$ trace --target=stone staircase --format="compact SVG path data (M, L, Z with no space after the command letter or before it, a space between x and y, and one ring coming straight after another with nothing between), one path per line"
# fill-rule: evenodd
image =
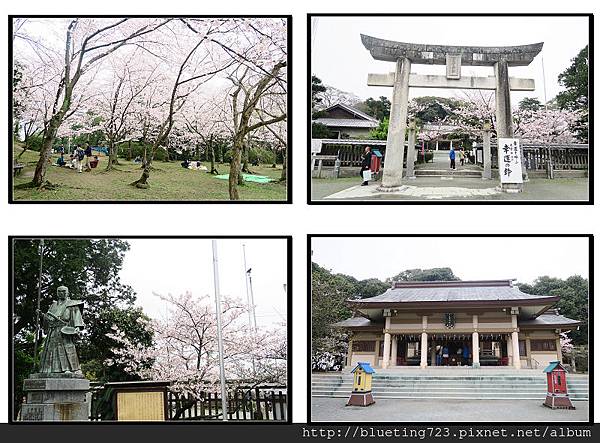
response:
M375 399L450 399L483 400L501 399L544 400L546 395L546 376L540 371L520 371L501 373L483 373L447 374L436 375L431 373L419 374L412 371L406 374L398 373L374 373L373 378L372 391ZM312 397L348 397L352 389L352 375L348 372L340 373L312 373ZM568 391L572 401L589 401L588 376L568 373Z
M444 169L433 169L429 168L427 169L421 168L414 171L416 177L442 177L471 178L482 178L482 170L473 168L465 169L458 169L454 170Z

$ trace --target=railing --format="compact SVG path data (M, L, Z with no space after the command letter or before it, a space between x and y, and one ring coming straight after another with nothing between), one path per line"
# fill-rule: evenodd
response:
M522 143L523 154L527 171L546 170L587 170L589 162L589 144L552 144ZM498 167L497 143L491 143L491 165L493 169ZM481 153L476 154L477 164L483 165L482 144L477 144L475 150Z
M229 420L258 420L283 421L287 419L287 395L284 387L259 387L245 389L241 388L228 393L227 407L228 411L227 416ZM167 400L168 406L168 420L223 420L222 403L220 393L214 392L203 392L197 397L169 391Z
M263 386L255 387L239 388L228 392L228 411L227 416L229 420L264 421L287 421L287 388L283 386ZM167 394L167 420L203 421L208 420L222 420L223 416L221 396L219 392L203 391L196 396L176 392L169 390ZM89 421L116 420L114 409L114 392L111 388L105 389L99 386L91 390L91 403Z

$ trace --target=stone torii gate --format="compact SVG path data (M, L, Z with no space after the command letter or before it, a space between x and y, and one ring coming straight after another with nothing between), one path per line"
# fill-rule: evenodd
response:
M385 40L361 34L361 39L364 46L375 60L396 62L396 71L388 74L368 74L368 86L386 86L393 87L393 93L382 182L379 190L393 192L401 185L404 159L404 143L407 124L409 87L430 88L477 89L494 90L496 105L496 129L498 137L514 137L510 96L510 91L535 91L535 80L508 77L508 66L528 66L542 49L543 43L518 46L488 47L474 46L453 46L407 43ZM411 74L411 64L446 65L446 76ZM495 75L487 77L461 77L461 65L474 66L493 66ZM414 153L409 149L407 153L407 164L414 160ZM484 163L492 164L489 153L484 153Z

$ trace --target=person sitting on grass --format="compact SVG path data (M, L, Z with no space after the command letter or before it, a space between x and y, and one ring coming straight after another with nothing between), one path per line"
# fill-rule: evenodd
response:
M66 164L66 162L64 158L64 153L61 152L60 156L57 158L56 165L60 167L64 167Z
M187 169L189 166L189 162L186 158L181 164L182 167Z
M96 168L99 162L99 158L96 154L91 161L89 163L91 168Z

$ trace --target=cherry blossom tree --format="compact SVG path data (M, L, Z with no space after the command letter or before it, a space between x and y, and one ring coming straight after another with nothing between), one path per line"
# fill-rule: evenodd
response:
M153 345L149 347L129 342L124 332L115 328L110 337L118 342L120 347L113 350L115 358L107 361L107 365L120 364L128 373L139 375L142 379L171 381L175 390L198 398L199 393L220 381L217 338L217 326L213 300L210 296L194 297L190 292L179 296L154 294L169 306L168 314L164 318L151 320L147 326L153 333ZM250 333L246 322L247 306L239 300L228 297L222 297L222 331L226 377L231 386L270 383L285 383L287 370L287 342L284 327L271 330L259 329L254 333Z
M74 18L53 23L63 24L63 49L52 48L51 43L44 43L32 36L26 25L20 25L13 37L15 43L19 40L28 47L35 46L34 55L40 63L45 65L54 72L47 86L48 92L52 91L53 101L48 113L43 132L43 141L32 184L39 187L44 185L46 170L58 129L68 116L76 96L77 86L80 81L89 77L98 67L101 62L116 51L128 45L133 44L166 24L170 19L123 19ZM16 48L17 54L21 47L17 45Z

